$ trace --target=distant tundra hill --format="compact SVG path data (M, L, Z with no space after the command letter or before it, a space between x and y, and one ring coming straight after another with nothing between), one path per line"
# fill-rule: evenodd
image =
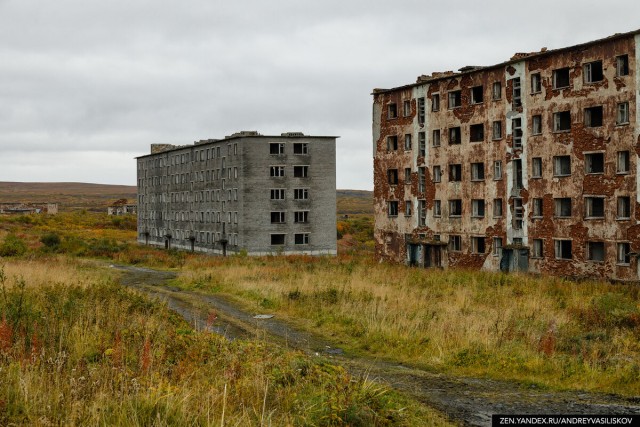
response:
M60 210L86 209L96 211L102 211L113 202L120 199L127 199L131 202L135 202L137 188L133 186L85 183L69 182L47 183L0 182L0 203L21 202L54 202L59 204ZM338 215L353 214L373 214L373 192L363 190L337 190L337 211Z

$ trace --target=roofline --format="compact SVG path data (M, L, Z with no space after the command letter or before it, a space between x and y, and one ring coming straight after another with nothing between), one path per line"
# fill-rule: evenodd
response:
M242 138L264 138L297 139L309 138L318 139L336 139L341 137L339 136L315 136L311 135L293 136L271 135L232 135L221 139L198 143L176 146L173 148L165 150L155 153L151 153L134 157L136 159L153 156L186 149L193 149L193 148L206 146L211 144L215 144Z
M372 95L376 95L384 93L394 92L400 90L408 89L435 82L472 74L506 66L516 63L529 60L533 58L537 58L551 55L566 51L590 46L605 42L613 41L630 37L640 34L640 29L624 33L619 33L603 38L575 45L549 50L524 54L525 56L515 59L511 59L507 61L493 65L474 68L473 70L460 72L446 75L439 76L418 81L414 83L387 89L373 89Z

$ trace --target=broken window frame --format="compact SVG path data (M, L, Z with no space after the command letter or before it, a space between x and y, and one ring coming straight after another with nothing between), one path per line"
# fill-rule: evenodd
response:
M513 176L513 187L516 191L524 188L523 181L523 174L522 159L517 158L511 161Z
M440 129L434 129L432 132L432 146L435 147L440 147L441 143L441 133Z
M451 252L462 252L462 237L459 235L449 235L448 246L448 250Z
M269 146L270 151L269 154L273 156L281 156L285 154L285 144L283 143L270 143Z
M502 180L503 176L502 169L502 162L501 160L498 160L494 161L493 175L493 179L496 180Z
M309 189L307 188L297 188L295 189L294 190L294 200L307 200L309 197Z
M281 165L274 165L270 166L270 176L273 177L284 177L285 175L285 166Z
M484 124L482 123L477 123L479 124L474 124L470 125L469 130L469 141L473 143L480 142L484 142Z
M439 93L435 93L431 95L432 112L435 112L440 110L440 95Z
M422 131L418 133L419 149L419 156L425 157L426 153L426 132Z
M562 68L553 70L552 74L553 76L553 89L562 89L567 88L571 86L571 82L570 69L569 67L564 67Z
M599 127L603 126L603 106L595 106L589 107L584 109L584 126L591 128Z
M523 135L522 126L522 119L518 117L512 119L512 125L513 147L516 148L522 148L522 139Z
M270 212L271 220L271 224L285 224L286 222L286 211L272 211Z
M484 96L483 95L483 87L484 86L480 85L479 86L475 86L470 89L470 94L471 104L475 105L478 104L482 104Z
M309 165L294 165L293 168L294 171L293 176L296 178L307 178L309 175Z
M460 145L462 141L461 140L461 129L458 125L458 127L453 127L449 128L448 136L449 136L448 144L451 145Z
M310 233L295 233L294 236L294 244L297 245L308 245L310 240Z
M479 162L475 163L471 163L471 181L483 181L485 180L485 176L484 163L482 162Z
M502 139L502 121L498 120L499 121L493 121L492 126L492 140L498 140Z
M417 100L418 118L418 122L421 126L422 125L424 124L426 119L425 104L425 98L420 96Z
M485 236L471 236L471 253L474 254L485 254L486 252L486 240Z
M553 113L554 131L556 133L571 132L571 114L570 109L566 111L562 111Z
M494 218L499 218L503 217L503 199L501 198L496 198L494 199L493 200L493 207L492 209Z
M500 256L502 252L503 242L503 241L502 237L493 237L492 250L492 255L495 257Z
M572 205L573 205L571 197L559 197L554 199L554 218L572 218Z
M441 217L442 214L441 209L441 200L437 199L434 199L433 214L434 217Z
M502 86L501 82L497 81L493 83L492 88L492 100L496 101L501 99L502 97Z
M404 213L405 217L409 217L412 216L412 201L410 200L406 200L405 202Z
M553 177L565 177L571 175L571 156L567 155L560 156L553 156Z
M462 164L449 164L449 182L460 182L462 179Z
M555 259L560 260L573 260L572 245L572 239L554 239L554 247Z
M630 157L629 155L630 153L627 149L622 151L618 151L616 158L617 158L616 171L617 174L626 174L630 173Z
M541 74L539 73L534 73L532 74L531 75L531 93L534 94L541 93L542 91L542 85Z
M426 200L420 200L418 201L419 215L419 225L421 226L425 226L426 224L426 215L427 211L426 204Z
M542 133L542 116L538 114L539 115L533 115L532 118L532 135L541 135Z
M274 189L270 189L270 200L285 200L285 189L283 188L278 188Z
M542 258L543 256L543 239L533 239L532 245L531 256L533 258Z
M616 125L624 125L629 124L629 103L627 102L622 102L617 104L616 111Z
M273 233L271 234L270 235L271 243L269 243L273 246L281 246L286 244L286 234L280 233Z
M472 207L472 211L471 216L473 218L484 218L485 216L485 212L486 208L484 199L472 199L471 203Z
M626 54L622 55L616 56L616 77L620 77L629 75L629 65L628 56L629 55Z
M618 196L616 202L617 207L616 218L618 220L627 220L631 219L631 198L628 196Z
M388 217L397 217L398 215L398 201L388 201Z
M598 174L604 174L605 170L605 152L596 152L594 153L585 153L584 158L585 174L591 175Z
M299 224L304 224L309 223L309 211L307 210L303 210L299 211L294 211L294 223Z
M433 168L433 182L436 183L440 183L442 179L441 165L434 165Z
M542 162L542 158L540 157L533 157L532 160L532 169L531 178L542 178L542 169L543 171Z
M298 155L307 155L309 154L309 150L308 143L294 143L293 146L293 154Z
M405 172L404 177L404 184L406 185L410 185L411 183L411 168L405 168L404 171Z
M403 103L403 116L405 117L409 117L411 114L411 101L409 100L404 100Z
M512 80L512 108L514 109L518 108L522 106L522 97L521 82L520 77L516 77L510 80Z
M392 119L396 119L398 117L397 104L393 103L389 103L387 107L387 119L392 120Z
M593 61L583 64L583 80L585 84L591 84L598 83L604 80L603 65L602 60L596 60L598 61Z
M630 251L631 253L630 242L618 242L616 245L616 264L618 265L629 266L631 259Z
M522 198L518 197L513 199L513 211L512 226L514 230L522 230L524 223L524 209L523 202Z
M399 169L392 168L388 169L387 168L388 184L391 185L397 185L399 181L398 170Z
M586 260L590 262L603 263L606 258L606 244L602 241L586 241Z
M425 191L426 187L426 168L424 167L419 167L418 170L418 190L421 194Z
M406 151L410 151L412 148L412 135L410 134L405 134L404 143L404 150Z
M461 90L456 90L454 91L449 91L447 96L448 102L448 109L453 109L462 107L462 103Z
M387 136L387 152L396 151L397 151L398 147L398 136L396 135L390 135L392 136Z
M452 218L457 218L462 216L462 199L450 199L448 202L449 208L449 217Z

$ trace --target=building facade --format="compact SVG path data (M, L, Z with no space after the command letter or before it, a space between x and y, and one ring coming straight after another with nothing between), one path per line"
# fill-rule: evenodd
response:
M145 244L218 254L245 251L250 255L303 253L308 254L336 254L336 190L335 151L336 137L324 136L306 136L301 133L284 133L280 136L264 136L252 131L244 131L218 140L212 139L197 141L193 145L179 146L164 144L152 144L151 154L137 158L138 189L138 241Z
M640 250L640 179L638 157L640 147L637 100L640 78L637 62L640 52L640 30L566 48L517 54L504 63L486 67L467 66L458 71L419 76L416 83L391 89L374 89L373 98L374 199L376 251L378 258L430 267L456 266L508 271L525 271L581 277L589 276L625 280L639 280L637 254Z

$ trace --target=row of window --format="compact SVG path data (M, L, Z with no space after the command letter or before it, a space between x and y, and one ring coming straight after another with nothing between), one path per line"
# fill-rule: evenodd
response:
M605 196L584 196L584 219L600 219L605 217L605 210L606 200ZM568 197L553 198L553 210L555 218L573 218L572 199ZM617 196L616 201L616 219L621 220L629 220L631 216L631 198L627 196ZM486 201L482 199L471 199L471 218L484 218L486 214ZM463 199L448 199L448 217L453 218L461 217L463 213ZM545 213L544 198L532 198L532 218L543 218ZM514 220L521 222L524 218L524 211L521 198L514 198ZM493 217L503 217L503 198L495 198L492 203ZM399 207L399 201L388 201L388 217L398 217ZM433 216L437 218L442 216L442 201L438 199L433 199ZM404 215L408 217L412 215L413 210L412 201L408 200L404 202ZM420 225L425 225L426 214L424 201L420 201ZM513 226L517 229L521 229L521 223Z
M279 156L286 154L285 147L285 143L281 142L276 143L269 143L269 149L270 155L274 155ZM293 154L298 155L309 155L309 143L293 143Z
M151 166L156 167L174 166L182 164L189 163L192 159L199 162L212 159L220 158L225 159L222 156L222 147L219 146L211 148L198 150L194 150L192 155L189 153L174 154L170 155L166 158L162 156L155 158L146 159L138 162L139 169L147 169ZM238 154L238 150L237 143L227 145L227 155L229 156Z
M274 189L270 189L270 200L285 200L286 194L286 189L282 188L278 188ZM297 188L293 190L294 200L309 200L309 189L305 188Z
M600 262L604 262L606 258L606 244L602 241L587 241L585 249L585 258L587 261ZM556 259L563 260L573 260L573 242L569 239L553 239L554 245L554 255ZM626 242L616 242L616 263L622 265L630 266L630 243ZM477 254L486 254L486 238L483 236L470 236L470 252ZM545 249L545 239L532 239L532 245L530 254L532 258L543 258ZM461 235L449 235L449 240L447 246L449 251L456 252L463 252L463 240ZM500 257L503 246L503 239L500 237L494 237L492 254Z
M197 212L175 212L172 219L176 221L187 222L214 223L221 223L221 220L225 222L225 215L227 224L238 224L238 212L225 212L203 211Z
M304 178L309 176L309 165L299 165L297 166L293 166L293 177ZM281 165L274 165L270 167L270 177L286 177L285 170L285 166Z
M214 244L220 241L222 237L221 232L211 232L183 230L168 230L153 228L150 231L150 235L155 238L166 238L168 234L173 239L180 241L190 241L192 237L195 242L201 243ZM227 237L229 244L238 246L238 234L234 233L229 233ZM145 238L144 233L141 233L140 238Z
M310 233L294 233L294 245L310 245ZM270 244L276 246L286 245L286 240L287 234L270 234Z
M286 223L287 211L270 211L271 224L282 224ZM294 211L294 223L309 223L309 211Z
M603 126L603 106L595 106L584 109L584 126L593 128ZM571 111L553 112L553 132L566 132L571 130ZM485 141L485 131L483 123L469 125L469 142L472 143ZM622 102L617 104L616 111L616 125L629 124L629 102ZM513 143L515 147L522 147L522 120L515 117L512 121ZM458 145L462 143L461 126L447 128L447 141L449 145ZM531 129L533 135L541 135L543 131L542 115L532 115ZM491 136L492 140L499 140L503 138L503 121L492 121ZM433 129L431 136L431 146L436 147L442 146L442 138L441 129ZM395 135L387 136L387 151L397 151L399 147L399 137ZM426 138L425 132L418 132L418 143L420 155L425 156ZM412 150L413 146L411 134L404 134L404 151Z
M154 186L170 184L186 184L196 182L211 182L221 180L224 182L226 169L226 179L238 179L238 167L226 168L225 169L223 165L222 169L215 169L203 171L196 171L191 173L173 174L162 176L157 176L146 178L138 178L138 186L142 187L145 183L150 186Z
M603 63L599 60L583 64L583 81L587 84L597 83L604 80ZM552 89L563 89L571 86L571 67L564 67L552 71ZM628 55L621 55L616 57L616 77L629 76L629 66ZM462 108L462 90L447 91L447 105L448 109ZM482 84L469 88L469 95L470 105L482 104L484 100L484 88ZM521 84L520 77L512 78L513 101L514 107L519 107L521 103ZM542 93L543 80L541 73L532 73L531 78L531 94ZM491 96L494 101L502 99L502 82L493 82ZM418 121L424 124L425 104L425 98L418 98ZM440 93L432 93L431 98L431 111L440 111ZM394 119L398 117L397 107L395 103L389 103L387 109L387 119ZM403 114L406 118L411 115L411 104L409 100L405 100L403 104Z

